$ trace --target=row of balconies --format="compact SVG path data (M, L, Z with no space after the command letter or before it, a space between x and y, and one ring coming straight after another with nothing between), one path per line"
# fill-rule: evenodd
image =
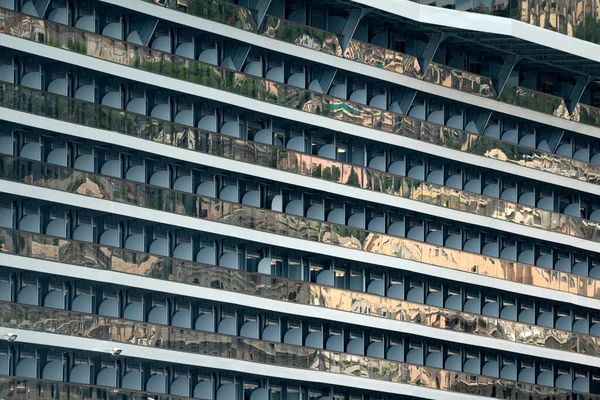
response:
M342 296L359 299L358 293L368 293L393 299L401 300L479 315L597 336L600 336L600 324L598 316L586 309L580 309L546 300L542 301L521 295L508 294L494 289L483 288L364 265L331 258L298 252L292 253L275 247L207 236L200 237L179 232L163 226L142 226L126 223L128 234L122 234L123 225L112 220L104 229L88 223L80 223L69 236L65 232L64 221L59 218L49 221L45 236L32 235L23 230L17 231L26 243L31 242L33 237L45 237L51 260L58 250L52 243L53 238L71 237L75 239L69 252L67 247L61 249L62 260L71 263L78 259L77 246L90 247L90 254L95 254L102 247L107 254L114 254L118 263L120 249L128 250L123 257L138 267L144 271L143 264L150 255L168 264L171 257L180 261L195 261L218 273L228 274L225 269L207 267L216 266L250 273L256 273L294 279L339 288ZM31 247L13 248L15 243L8 243L6 251L27 257ZM6 289L5 300L19 298L20 291L9 285ZM382 300L378 298L363 299L368 309L377 309ZM111 256L106 260L95 260L100 264L107 264L113 270L121 271L118 264L113 265ZM37 304L42 305L38 289L30 288L31 293L36 293ZM3 237L8 241L12 231L6 230ZM85 242L100 242L100 245L86 245ZM121 272L133 273L128 269Z
M211 400L374 400L392 399L408 400L403 397L374 392L366 393L341 387L272 378L261 377L206 368L192 368L181 365L173 365L145 359L117 358L90 352L79 354L55 347L51 349L39 346L17 345L3 352L0 348L0 371L6 369L5 358L17 363L18 370L11 374L4 374L0 379L0 394L7 398L34 400L48 398L49 394L61 398L82 398L98 400L107 400L111 399L130 400L150 398L156 400L178 400L184 398ZM43 379L26 377L34 374L33 368L42 371L34 375L47 376Z
M158 167L153 163L136 163L126 158L107 161L101 168L95 168L93 157L84 154L85 160L76 159L74 164L80 171L64 168L65 173L79 174L86 170L100 169L104 174L96 176L106 179L113 176L124 175L126 180L119 184L128 187L127 181L153 185L157 189L162 188L199 195L199 198L219 199L226 203L244 205L330 223L336 225L383 233L393 236L481 255L538 266L574 274L596 278L598 271L597 260L584 252L556 248L547 244L508 238L488 232L462 228L442 222L428 220L415 216L374 209L368 206L340 201L313 193L309 194L295 193L259 183L251 184L247 181L220 177L216 174L196 170L178 173L176 168ZM1 225L39 233L48 233L48 227L42 225L39 211L34 209L32 215L15 216L9 208L4 211ZM7 167L18 164L35 174L35 168L55 168L50 165L2 155L3 162ZM60 227L58 236L63 236L67 226L64 218L55 224ZM91 241L91 236L77 239ZM122 162L130 166L122 169ZM10 180L15 179L10 176L4 177ZM114 240L104 244L115 244ZM165 189L164 194L173 192ZM20 182L24 177L17 177Z
M337 264L312 263L310 259L303 261L286 259L263 249L258 252L247 252L243 245L232 243L225 247L222 242L210 242L208 237L201 243L184 240L175 246L169 239L170 235L158 231L153 241L144 240L149 232L129 234L124 247L144 252L144 247L152 254L168 256L168 247L175 247L173 256L182 260L191 260L197 249L197 260L206 265L215 265L218 258L220 266L237 270L243 270L265 274L289 276L312 281L319 284L350 288L354 291L364 291L375 294L435 306L505 319L494 324L506 325L502 330L507 332L527 330L529 325L512 326L509 320L594 335L598 334L598 321L592 316L587 316L560 305L554 305L534 300L496 297L489 291L479 291L450 284L422 281L418 279L385 277L375 272L366 275L363 271ZM54 246L51 236L41 242L45 243L43 252L31 248L41 237L32 242L32 236L22 233L23 241L14 239L8 231L5 240L5 252L28 256L28 250L38 255L47 252L49 259L54 260L56 254L61 254L61 260L78 263L78 246L76 242L67 246L67 242L57 240ZM147 256L131 251L126 255L118 250L104 247L93 250L94 246L88 246L90 251L82 250L86 254L101 254L109 260L98 260L99 264L119 272L146 274L144 265L148 265ZM12 298L22 302L51 306L41 294L39 286L33 284L19 290L7 280L2 291L7 294L14 293ZM381 299L362 299L365 308L379 315ZM118 246L118 230L108 229L100 236L100 241L109 241L106 237L110 232ZM160 258L154 257L152 276L164 274L156 263ZM75 229L74 236L94 229L82 224ZM339 295L343 297L354 297L357 293L340 291ZM559 336L558 332L548 331L547 339ZM52 295L50 300L55 299L64 299L63 295ZM323 295L327 297L335 295L327 289ZM51 223L53 229L60 226L54 219ZM206 286L214 287L214 281L206 282ZM95 259L88 259L84 262L89 265ZM23 249L13 248L18 242ZM113 255L117 264L111 266ZM406 310L406 316L415 314ZM302 274L303 267L310 270ZM390 305L391 309L397 310L397 306ZM510 333L507 340L514 340ZM412 318L409 322L420 323ZM112 247L116 244L103 243ZM243 276L236 273L237 279ZM223 287L232 287L229 283ZM578 348L587 348L581 344ZM89 299L89 294L82 297ZM574 348L568 343L567 348ZM348 310L358 312L353 308Z
M131 100L125 100L123 91L108 91L102 97L100 103L118 109L126 102L124 109L134 114L147 115L159 121L165 120L211 132L217 132L235 138L251 139L255 142L291 150L300 153L311 153L325 159L345 161L354 165L363 165L373 169L449 187L542 209L590 219L594 221L600 221L600 213L596 209L594 200L583 200L580 195L573 196L573 192L550 188L545 189L524 180L516 180L469 167L456 165L445 160L422 158L418 156L405 154L394 154L396 149L372 149L369 145L355 146L335 134L326 136L314 135L309 131L293 134L268 127L254 126L252 122L236 116L225 118L214 114L195 116L195 105L174 104L172 96L155 97L144 91L142 96L131 96ZM52 73L54 80L45 85L42 71L25 73L19 80L22 86L37 88L46 88L51 93L63 95L73 92L76 99L94 102L98 89L96 85L80 84L76 90L69 89L68 71L62 78ZM19 154L9 150L15 146L7 142L2 145L6 154ZM33 148L31 154L37 154L41 149ZM33 73L36 82L31 81ZM173 111L174 107L180 111Z
M433 222L419 220L409 216L385 214L381 215L368 209L359 209L354 205L344 203L338 206L323 199L319 200L306 196L295 198L284 192L270 191L264 187L253 188L213 177L207 181L198 176L184 176L178 188L182 192L175 192L152 186L157 192L172 199L173 204L158 205L181 212L177 193L193 193L189 186L197 183L196 198L202 202L217 198L223 201L214 202L217 208L231 204L241 204L242 208L237 207L233 214L224 215L221 209L217 214L193 215L245 227L245 221L235 219L234 215L239 212L256 212L262 214L256 207L274 211L273 215L285 210L285 216L307 216L307 221L326 221L337 230L345 226L360 229L368 228L365 234L385 233L386 237L407 238L399 241L411 246L425 247L418 242L444 247L444 251L460 250L475 257L471 262L478 258L476 254L484 256L522 263L584 276L596 277L598 267L593 257L561 252L545 245L532 245L483 233L441 226ZM68 229L67 218L58 216L52 220L44 219L39 209L22 210L17 213L9 205L2 210L1 226L39 233L46 233L63 237L67 235ZM40 164L30 161L3 156L4 174L10 174L14 171L20 171L17 181L28 182L29 177L37 176L39 168L53 175L57 168L47 164ZM119 246L122 242L118 230L104 232L100 238L100 244ZM94 175L94 179L111 181L131 192L131 197L138 191L130 186L136 181L116 181L105 175ZM73 238L90 242L94 240L89 227ZM143 175L138 172L142 182L148 177L158 181L162 174ZM80 175L85 172L64 168L65 173ZM365 243L365 250L380 253L382 249L366 250L370 247L368 238ZM92 189L91 195L107 196L107 193L98 193L98 189ZM347 234L360 236L351 229ZM5 179L12 180L16 177L5 175ZM443 266L450 266L451 262L442 262ZM147 207L154 208L158 206L148 203ZM21 171L29 171L34 175L25 174ZM116 201L134 201L123 198ZM138 239L130 243L141 243ZM343 246L355 245L338 243ZM137 246L131 250L141 250ZM135 171L131 171L130 180Z
M343 120L347 122L354 123L373 128L396 133L402 133L395 130L402 129L387 124L386 120L393 121L402 118L399 114L394 114L392 106L393 102L389 102L387 107L390 111L381 113L381 111L370 107L366 107L359 104L337 98L332 98L320 96L316 96L322 99L324 107L312 105L307 108L307 104L287 104L294 108L298 108ZM532 139L537 141L539 137L540 142L539 146L545 149L551 148L560 149L560 154L566 154L570 152L578 157L588 158L585 163L573 160L569 163L574 166L568 169L582 168L584 175L596 176L595 167L591 164L586 163L594 159L593 151L589 145L580 148L575 142L571 141L567 143L561 144L561 135L551 135L546 139L542 139L543 135L520 134L518 128L516 133L508 133L509 129L505 132L499 125L496 127L490 126L489 136L499 136L509 138L514 138L519 141L523 140L523 143L530 143ZM483 154L489 157L504 159L508 161L518 162L521 160L529 160L533 157L542 159L556 157L556 156L550 157L550 153L539 152L523 147L518 147L511 146L508 142L503 144L494 140L484 140L481 136L477 136L485 147L496 147L504 145L508 146L509 151L498 150L502 152L500 156L494 152L485 151ZM431 107L423 105L424 106L416 106L414 111L405 110L409 113L417 114L424 119L431 117L435 121L442 121L438 118L447 119L443 116L448 114L442 110L441 114L437 111L427 112ZM146 60L141 64L139 59L131 61L135 67L147 69L169 75L171 72L166 68L161 67L157 64L156 66L152 66L153 60ZM215 69L205 64L195 64L188 61L189 66L193 64L194 68L206 68L207 73L219 71L218 74L226 74L225 69ZM537 165L534 168L546 170L550 172L562 174L566 176L572 176L571 172L567 172L563 169L558 170L557 168ZM272 96L286 97L286 104L291 99L287 99L287 87L281 85L276 93L272 91L265 98ZM431 128L427 129L440 130L446 129L450 131L455 130L450 126L444 127L433 122L430 122ZM94 40L91 34L88 34L85 39L80 38L73 33L69 33L72 41L83 40ZM480 148L482 144L479 144L473 148L473 144L466 147L461 145L456 148L466 151L478 151L475 147ZM260 87L268 83L260 83L250 75L244 75L247 83L254 82ZM351 118L339 107L342 103L352 111L353 115ZM417 136L423 140L429 141L433 138L424 138L433 132L420 132ZM187 73L182 70L175 74L179 79L187 79ZM450 142L446 142L447 139L438 138L437 140L441 140L440 144L452 146ZM229 90L226 84L217 83L217 87L221 89ZM184 61L180 66L176 67L186 69L188 65ZM348 83L339 85L340 91L344 87L349 88ZM18 14L11 14L11 19L19 19ZM120 59L115 61L129 63L129 60ZM44 43L49 44L53 44L45 40L45 36L41 38ZM95 54L95 56L108 57L104 53L100 55ZM200 82L203 84L214 85L210 82ZM460 120L464 121L466 120L462 117L453 120ZM68 30L72 28L63 27L59 29ZM380 98L385 99L385 96L376 95ZM314 99L311 94L311 102L314 103ZM48 35L52 36L52 32L48 32ZM511 157L518 157L512 161ZM31 39L40 40L40 37ZM294 93L297 93L297 89L294 89ZM444 122L448 123L451 118ZM86 44L81 45L87 48ZM422 121L420 118L415 121ZM126 44L118 44L125 46ZM249 92L248 95L253 96ZM279 100L279 104L283 103ZM139 52L139 49L134 52ZM197 82L194 77L194 82ZM325 114L322 113L327 110ZM161 63L163 62L161 57ZM525 159L521 158L525 156Z
M250 320L243 324L237 336L232 336L234 320L220 320L216 334L210 331L182 328L161 328L161 324L137 322L109 317L95 318L91 315L63 311L59 313L52 309L1 302L0 306L3 312L2 326L40 332L47 332L105 341L110 339L118 349L119 343L128 343L148 347L243 360L252 360L260 365L266 363L305 370L333 372L345 375L355 375L358 369L361 377L407 384L415 384L413 373L447 376L453 381L446 390L463 392L459 382L468 377L478 385L489 384L493 388L476 388L472 394L502 389L523 395L532 389L541 392L549 392L551 387L559 389L558 395L565 395L564 391L589 392L591 380L595 377L590 369L560 368L538 364L518 363L514 360L502 360L477 356L470 358L463 354L445 352L440 348L426 348L402 344L374 342L365 348L370 355L364 356L365 346L364 339L347 335L330 335L325 342L320 332L310 332L304 339L305 345L294 344L300 332L288 330L282 337L293 343L278 342L270 333L278 330L274 325L266 326L268 338L258 339L256 323ZM50 370L51 377L44 377L45 365L39 365L34 357L18 360L15 369L16 375L36 378L38 371L42 372L42 379L58 380L60 371L55 364ZM411 370L408 376L391 374L372 368L380 364L385 370L396 367ZM62 325L63 319L73 328L85 323L85 329L65 329ZM435 378L428 387L436 389L443 389ZM539 387L529 389L516 382L533 384ZM325 349L310 347L313 344L325 344ZM160 393L166 393L168 388L164 386L160 390L151 389ZM145 388L126 386L127 389L140 390ZM43 324L36 323L37 318L43 318ZM89 376L84 365L83 376ZM596 395L588 395L590 399L597 399ZM577 392L568 395L578 396ZM144 380L135 380L143 384Z
M389 24L374 27L375 33L369 34L365 28L359 24L347 44L342 30L354 16L355 10L346 17L344 12L314 16L315 7L295 7L289 12L284 11L280 4L273 3L260 26L256 26L255 19L260 18L253 9L242 9L226 1L214 0L197 0L191 9L177 5L174 1L155 3L207 19L227 24L265 36L369 65L461 91L559 117L598 126L600 110L589 105L598 100L593 85L579 83L586 82L586 75L569 76L562 70L549 71L547 67L543 72L512 60L508 54L493 55L488 48L489 56L483 57L479 54L471 58L463 49L453 51L453 43L438 42L435 30L412 34L406 24L402 27L410 32L395 35ZM157 29L154 35L160 44L168 43L169 31ZM221 18L222 14L234 14L235 18ZM392 43L395 48L400 47L405 53L391 49ZM476 69L481 75L472 71L471 65L477 65ZM308 20L319 28L307 25ZM145 45L154 45L151 40ZM557 81L557 74L563 78ZM126 36L121 33L120 40ZM68 23L67 19L60 22ZM127 31L121 27L121 32Z
M474 57L475 64L485 76L466 71L471 63L468 54L456 54L451 43L439 43L430 61L424 59L429 42L435 42L433 31L425 33L411 35L410 28L404 27L408 32L396 35L389 30L390 25L373 27L370 34L365 25L357 24L349 41L344 38L344 28L357 10L322 14L313 7L288 7L284 4L273 2L260 26L255 21L263 18L252 9L242 10L231 3L215 0L197 0L191 10L174 2L166 2L164 6L228 24L263 35L363 63L474 94L495 99L528 108L566 118L571 118L575 104L569 104L578 77L569 77L562 82L556 82L555 76L545 77L538 71L526 71L526 66L513 65L503 81L498 79L507 54L492 55L482 60L480 56ZM190 43L194 44L194 34L182 35L178 26L170 21L162 23L155 18L128 14L128 10L104 8L99 13L93 5L71 7L59 3L42 10L24 6L20 10L27 14L93 32L170 52L176 51L190 58L196 58L196 52L191 50ZM240 70L233 55L219 57L213 47L206 49L203 59L216 63L226 59L225 65ZM591 104L590 89L581 91L582 101ZM552 86L553 94L541 92L543 84ZM512 95L499 96L507 84ZM391 41L395 47L401 47L407 53L391 50ZM272 77L284 76L277 71L272 71ZM236 16L223 19L222 14Z
M473 194L484 194L479 202L489 202L493 198L499 198L508 202L517 203L513 207L518 208L518 204L528 208L515 210L526 215L527 211L535 212L528 207L540 208L539 212L552 211L579 218L583 217L592 221L600 222L600 206L591 199L583 202L581 194L567 193L559 189L555 190L549 189L545 190L530 186L525 181L511 182L507 179L489 177L484 174L477 174L465 169L454 169L450 167L432 165L432 160L420 160L407 154L395 156L391 159L389 154L373 155L369 162L369 168L377 170L388 170L398 177L408 177L412 181L426 182L452 189L462 190ZM0 135L0 153L19 156L25 158L65 166L72 165L78 169L136 180L141 176L143 180L162 187L182 188L186 187L169 164L168 160L163 163L152 163L149 169L144 158L136 157L140 160L129 160L125 163L133 166L121 166L124 162L118 154L105 152L104 160L98 160L92 144L87 147L79 145L76 152L68 146L69 142L62 139L51 139L44 135L28 134L21 130L16 130L12 134ZM317 146L311 135L304 135L280 138L287 143L286 148L302 154L306 149ZM201 118L199 124L208 132L220 132L227 135L228 126L239 130L245 123L239 120L231 120L224 123L220 130L214 127L216 116L208 115ZM328 158L334 158L336 143L334 136L333 143L318 146L317 157L311 157L311 163L326 164ZM268 128L254 131L254 142L262 143L261 139L266 135L273 135L273 131ZM340 163L339 174L344 170L344 163ZM221 142L223 153L227 146L226 142ZM360 158L364 159L367 154L360 154ZM235 155L235 160L240 160L241 156Z
M592 220L599 218L593 202L581 203L581 197L573 202L574 196L561 197L553 192L545 192L523 187L518 181L513 187L499 179L495 182L481 175L469 174L465 171L437 169L426 161L414 160L407 156L389 159L385 154L371 158L370 166L384 168L386 163L391 163L388 168L396 173L389 178L381 176L368 176L375 171L365 170L361 174L368 174L361 179L360 169L356 182L341 174L345 164L340 164L338 172L322 170L328 165L326 159L322 160L323 165L320 169L322 179L332 179L341 183L352 184L356 183L358 186L390 193L388 188L375 188L373 179L393 183L394 187L405 186L402 182L397 183L393 182L394 176L408 175L409 180L403 179L408 185L415 186L414 190L392 193L404 197L466 211L469 207L463 206L461 198L466 195L475 196L469 201L475 201L479 206L485 208L484 214L491 217L570 234L594 240L594 224L576 218L569 222L562 222L560 215L549 213L543 209L532 210L528 207L536 205L541 208L558 209L568 215L587 215ZM70 155L67 150L51 142L45 143L39 139L13 138L4 135L1 139L0 152L20 154L26 158L41 159L45 158L51 162L65 165ZM439 190L450 196L454 193L453 189L462 187L461 180L469 193L455 194L455 201L444 202L440 203L439 198L424 197L424 191L435 193ZM122 162L114 158L106 161L106 165L95 168L107 174L116 176ZM82 153L77 159L75 167L92 171L93 155ZM492 196L501 192L501 200L518 200L522 205L503 203L500 211ZM445 181L446 187L424 187L421 182L414 181L414 177L436 183ZM263 133L272 134L270 129L260 129L256 131L255 140L259 140ZM159 168L157 173L164 177L169 175L168 167ZM225 122L223 126L240 126L240 120ZM223 149L217 149L218 155L227 155L227 144L223 143ZM306 142L306 137L296 136L289 139L289 145L297 139ZM200 124L207 119L216 122L215 116L205 116L200 119ZM314 156L308 161L314 164L321 161ZM292 167L292 172L303 174L302 169ZM253 153L248 161L256 163L257 159ZM280 163L274 163L275 167L289 169ZM484 196L476 196L472 193L483 191ZM571 225L570 231L565 231L564 224ZM137 166L135 171L142 171L145 166ZM332 146L327 144L321 147L321 151ZM481 215L483 210L472 210ZM312 177L320 177L311 172ZM486 182L482 191L482 182ZM548 224L552 220L557 222ZM171 173L171 179L175 179ZM229 157L234 156L232 152Z
M205 330L244 336L238 330L249 332L256 328L256 335L269 331L281 340L291 326L302 326L301 318L281 315L275 316L230 305L216 312L217 304L173 295L99 283L79 282L56 276L52 277L33 273L20 273L6 269L0 272L1 301L15 301L20 303L81 312L91 312L106 316ZM600 319L583 311L578 314L563 305L558 305L536 299L523 299L486 293L475 288L460 290L455 286L437 283L431 286L428 281L407 276L393 281L386 292L387 298L405 300L393 302L406 309L406 322L428 325L422 314L435 314L437 306L451 318L473 327L453 328L469 334L478 323L470 320L477 315L490 316L488 324L497 324L501 337L495 337L507 340L518 331L525 335L536 325L538 339L532 344L545 346L550 338L566 336L564 350L573 350L570 343L582 335L565 335L565 331L600 336ZM353 290L322 288L325 306L339 297L355 299L362 298L366 308L375 309L381 302L381 298L360 296L362 276L358 275L349 278ZM255 274L272 274L264 265L274 266L274 258L263 258L256 264L256 254L245 253L245 267L239 265L238 280L247 281L248 293L253 292L250 285ZM321 277L331 271L339 283L346 273L342 267L329 270L311 271L311 280L318 285L306 283L305 287L319 290L319 286L336 286L334 281L328 282ZM211 282L214 288L220 271L224 277L233 273L221 268L214 268L208 261L204 266L189 264L188 269L196 268L212 277ZM373 274L366 292L382 296L378 291L386 283L379 275ZM222 325L237 327L235 332L220 331L223 313L236 318L235 323L227 322ZM344 329L360 333L360 329L333 322L322 321L318 324L330 326L335 330ZM270 323L268 318L288 321L288 329L281 328L281 321ZM376 339L387 334L371 330L367 333ZM277 298L278 292L273 286L270 292L263 296ZM585 352L590 355L595 355L596 351L591 344ZM225 284L225 279L221 279L223 289L231 290L230 285ZM401 340L401 335L392 335L389 340ZM352 311L341 306L334 306L335 310ZM308 262L309 268L324 266ZM299 283L283 279L277 279L283 283ZM418 303L435 307L418 307ZM518 320L524 324L516 324L509 322ZM367 340L364 345L365 349L371 345ZM302 345L308 341L302 340L296 344ZM234 264L224 268L236 269ZM320 344L311 347L327 348ZM596 343L595 339L589 338L590 343ZM365 331L358 336L367 337ZM299 303L305 299L295 299ZM476 332L480 336L486 333Z

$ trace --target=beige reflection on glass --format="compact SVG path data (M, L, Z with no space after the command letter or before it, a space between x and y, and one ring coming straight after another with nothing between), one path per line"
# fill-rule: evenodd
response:
M478 315L359 292L273 276L235 270L110 247L0 228L0 248L2 252L130 274L243 293L279 300L351 312L456 331L556 349L582 353L594 356L600 352L600 339L592 336Z
M0 302L1 326L10 329L24 329L33 331L133 344L140 346L165 349L280 366L361 377L468 394L475 394L489 396L493 393L506 393L506 389L512 387L510 398L527 394L531 392L550 394L562 399L580 397L596 400L600 397L592 394L581 394L562 389L520 383L508 380L445 370L437 368L351 354L232 336L213 333L99 316L13 303Z
M0 28L13 35L55 46L56 42L51 39L55 31L60 31L67 49L160 74L223 90L230 91L287 107L298 109L370 128L414 138L450 148L497 159L564 176L597 183L600 166L589 164L477 135L444 127L425 121L416 121L411 118L321 94L242 74L192 60L104 37L88 32L82 33L74 28L40 20L8 10L1 10ZM534 98L545 94L518 87L510 87L502 92L507 102L522 98L521 104L551 104L547 107L553 115L564 115L564 100L552 97L549 101L539 101ZM455 79L460 75L459 82L479 82L468 84L483 89L489 86L479 78L465 79L465 72L449 74ZM31 25L36 27L36 34L31 33ZM115 52L108 51L113 48L121 49ZM592 110L587 106L578 108Z

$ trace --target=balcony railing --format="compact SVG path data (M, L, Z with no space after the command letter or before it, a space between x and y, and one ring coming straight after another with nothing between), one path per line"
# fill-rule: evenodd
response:
M468 153L478 155L596 184L600 183L600 166L471 133L341 99L230 70L193 60L95 34L67 26L36 18L0 8L0 32L139 69L248 97L269 103L314 114L364 127L378 130Z
M568 109L564 99L562 98L519 86L507 83L504 88L499 100L506 103L516 105L520 107L535 110L543 113L553 115L565 119L570 119L570 117Z
M238 226L300 239L409 260L438 266L576 294L588 297L600 298L600 283L596 279L545 268L468 252L394 236L297 216L201 196L68 168L0 155L0 179L32 185L97 198Z
M424 80L433 83L446 87L469 93L476 94L483 97L496 99L498 96L493 84L492 79L487 77L464 71L444 65L431 62L425 74Z
M76 383L17 377L5 376L0 375L0 399L9 400L9 399L28 400L55 400L70 399L75 400L79 399L84 400L138 400L142 399L155 400L178 400L188 399L188 397L184 397L131 390L120 388L81 384Z
M459 332L551 349L596 356L600 356L600 337L475 314L366 293L274 276L226 268L102 245L39 234L0 228L0 253L9 254L103 270L123 273L251 295L279 301L343 311Z
M588 220L491 197L388 173L382 171L302 153L205 131L113 108L24 87L0 82L0 106L96 128L109 130L182 148L293 173L391 195L442 207L506 221L595 241L600 241L600 222Z
M195 16L237 27L242 24L246 30L293 44L334 55L394 72L406 75L467 93L498 100L505 103L569 120L595 126L600 126L600 109L586 105L580 104L588 109L596 118L580 119L576 111L570 114L563 98L517 86L506 87L499 97L491 78L479 75L441 64L431 63L424 75L416 57L371 44L352 39L344 52L336 34L305 25L299 24L272 16L266 16L260 27L253 29L252 24L256 25L254 11L220 0L190 0L183 3L177 0L140 0L150 3L188 13ZM585 23L578 19L580 25L590 25L592 32L598 24L598 17ZM244 23L240 23L238 18L223 18L220 13L230 16L244 14ZM398 68L399 63L389 61L400 58L408 68ZM499 10L496 6L505 6L509 3L505 1L493 6L494 12ZM478 2L476 10L485 10L484 3ZM442 1L445 5L455 3L455 0ZM578 28L577 33L585 32L585 26L583 30ZM460 6L466 6L463 1ZM419 0L415 2L427 3ZM383 58L387 62L380 62ZM575 9L576 5L569 7Z
M574 392L568 390L460 372L390 360L281 343L148 323L20 304L0 302L0 327L94 339L181 352L212 356L305 370L326 372L376 380L399 383L452 392L506 399L574 399L599 400L599 395Z
M367 127L397 134L467 152L514 163L586 181L598 181L600 166L566 158L567 170L562 170L559 161L563 157L508 142L501 141L371 107L248 75L192 60L105 37L48 21L37 19L7 10L0 10L0 19L4 13L8 19L7 24L0 24L0 31L23 38L74 51L156 73L244 95L268 102L317 114ZM519 87L523 93L540 93ZM584 106L588 115L594 111L592 107ZM539 166L540 160L549 165ZM412 128L405 128L406 124L412 124ZM481 88L488 85L478 83Z

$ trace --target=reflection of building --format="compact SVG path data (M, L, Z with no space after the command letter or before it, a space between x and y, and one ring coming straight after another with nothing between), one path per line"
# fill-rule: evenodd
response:
M0 0L0 180L0 397L49 396L148 398L167 396L216 400L393 400L502 397L600 400L600 246L600 201L597 188L600 171L600 90L596 54L600 36L598 4L563 1L445 0L417 1L396 7L377 1L239 0L94 0L66 2Z

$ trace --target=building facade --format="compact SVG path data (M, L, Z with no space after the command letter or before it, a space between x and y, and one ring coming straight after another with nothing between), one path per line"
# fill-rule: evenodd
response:
M600 400L600 79L600 5L597 0L534 1L448 0L419 3L399 0L0 0L0 399L394 400L429 399Z

